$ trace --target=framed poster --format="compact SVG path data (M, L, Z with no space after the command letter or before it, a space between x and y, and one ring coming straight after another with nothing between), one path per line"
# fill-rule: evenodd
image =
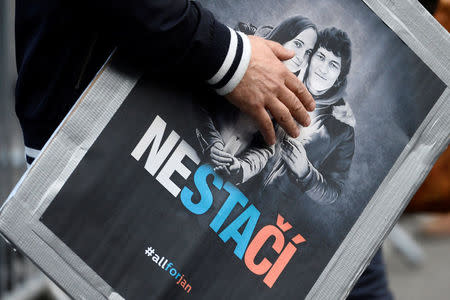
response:
M329 299L344 298L387 234L449 140L450 39L448 35L416 1L339 1L261 0L231 1L199 1L214 13L219 20L240 31L276 41L287 47L297 47L306 50L285 63L305 84L316 99L317 109L311 113L312 125L302 129L299 139L290 138L276 124L277 144L271 147L265 144L251 120L221 98L182 76L175 80L127 65L127 60L116 54L108 61L74 107L12 193L0 213L0 230L7 239L28 256L75 299L300 299Z

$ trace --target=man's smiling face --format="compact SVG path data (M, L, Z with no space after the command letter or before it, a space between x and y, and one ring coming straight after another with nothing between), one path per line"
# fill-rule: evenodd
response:
M341 57L336 56L333 52L326 49L320 46L311 59L307 81L307 86L310 92L314 95L321 95L328 91L335 83L339 76L341 71Z

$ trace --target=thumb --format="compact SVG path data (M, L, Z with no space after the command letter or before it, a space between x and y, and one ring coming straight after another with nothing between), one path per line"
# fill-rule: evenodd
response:
M290 59L295 55L295 52L291 50L288 50L278 43L273 41L266 40L266 44L270 47L275 56L282 61Z

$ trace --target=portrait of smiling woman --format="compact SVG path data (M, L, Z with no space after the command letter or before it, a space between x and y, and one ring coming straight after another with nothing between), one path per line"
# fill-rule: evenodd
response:
M295 56L288 60L284 61L284 63L289 70L298 76L301 70L305 71L310 57L317 41L317 29L315 24L309 19L303 16L297 15L287 19L271 30L271 32L264 38L280 43L287 49L295 52Z

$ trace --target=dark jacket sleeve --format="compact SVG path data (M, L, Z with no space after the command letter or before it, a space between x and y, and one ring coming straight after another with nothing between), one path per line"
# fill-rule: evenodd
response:
M199 115L200 115L201 121L196 129L196 135L202 150L203 155L207 155L212 147L215 143L221 143L224 147L224 142L219 131L218 130L211 117L209 112L202 108Z
M346 180L348 176L355 148L354 135L354 128L349 126L342 140L336 148L322 164L319 168L315 168L309 161L309 173L304 178L296 180L302 187L306 195L316 202L324 204L330 204L337 200L341 194Z
M231 91L239 82L246 70L250 59L251 51L247 36L237 32L218 21L211 12L201 6L198 2L185 0L148 0L144 1L134 0L129 1L115 0L96 0L97 10L108 16L113 28L111 32L115 34L120 46L134 56L145 58L155 67L172 68L188 68L191 73L196 73L201 79L206 80L220 94L225 94Z
M248 148L243 153L239 155L238 160L240 161L242 169L242 183L247 181L261 172L265 167L269 159L274 156L275 148L276 147L267 145L264 141L262 137L259 132L255 136L252 142Z

